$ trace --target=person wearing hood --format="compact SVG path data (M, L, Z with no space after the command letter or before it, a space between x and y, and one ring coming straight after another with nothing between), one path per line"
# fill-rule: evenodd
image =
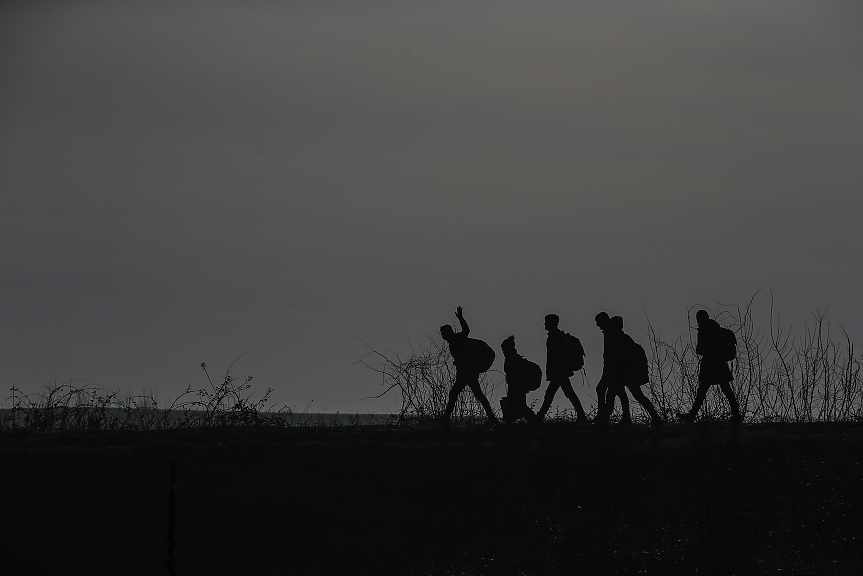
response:
M501 348L504 354L504 370L507 386L507 395L500 400L504 422L513 422L520 419L534 420L536 415L527 404L526 396L531 391L537 390L541 386L542 372L540 366L517 353L515 342L515 337L511 335L501 343Z

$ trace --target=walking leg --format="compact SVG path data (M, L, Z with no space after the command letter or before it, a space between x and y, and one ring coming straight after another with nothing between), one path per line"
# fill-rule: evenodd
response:
M597 411L595 419L599 419L601 415L605 413L607 401L606 395L609 386L607 380L602 377L596 387L597 401L598 402Z
M535 415L531 409L527 406L526 393L522 394L510 395L511 406L516 406L513 408L514 420L523 418L529 420L535 419Z
M465 387L465 383L457 377L449 394L449 400L442 419L446 421L450 420L452 414L459 395Z
M540 409L537 415L537 420L542 421L550 408L557 390L560 386L559 381L550 381L547 389L545 393L544 399Z
M587 422L587 417L583 407L579 399L572 386L571 382L568 377L566 380L561 382L561 387L563 390L565 395L571 402L577 414L577 422Z
M600 401L601 408L594 419L594 422L598 424L608 424L612 412L614 408L615 398L617 395L617 384L604 378L602 380L604 384Z
M496 421L497 419L487 398L481 390L478 380L474 380L468 385L477 400L481 405L485 411L488 419Z
M616 390L615 395L620 399L621 407L621 423L626 424L631 423L631 416L628 397L626 393L626 386L618 386ZM613 405L614 398L611 395L610 401Z
M703 403L706 398L707 393L710 387L710 384L704 382L700 382L693 405L690 411L684 414L678 413L678 417L685 422L694 422L698 412Z
M720 388L728 400L731 410L733 422L740 422L742 419L739 409L739 405L734 395L730 382L720 383Z
M628 388L637 402L648 412L651 417L652 424L657 425L662 423L662 420L657 411L652 403L641 390L641 386L635 385Z

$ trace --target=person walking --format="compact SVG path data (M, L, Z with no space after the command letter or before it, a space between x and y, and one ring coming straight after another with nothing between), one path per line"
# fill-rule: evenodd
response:
M456 371L456 378L449 395L449 400L441 421L449 422L459 395L465 388L469 388L485 411L489 422L496 422L497 419L488 400L482 391L479 384L479 375L489 369L494 360L494 351L483 341L469 338L470 329L463 316L462 306L457 306L456 316L461 326L461 331L456 333L450 325L444 325L440 327L441 336L448 344Z
M696 354L701 355L699 374L699 385L693 405L688 413L678 413L678 418L684 422L691 423L695 421L698 412L706 398L707 393L712 385L718 384L729 403L731 411L731 421L737 423L742 421L738 403L731 386L733 376L728 365L736 356L736 338L732 330L721 327L717 321L710 318L707 310L699 310L696 314L696 320L698 325L697 334Z
M622 414L621 423L626 424L631 422L628 399L626 395L626 389L651 417L651 424L658 427L663 421L652 403L641 390L641 386L649 381L647 361L644 349L623 331L623 320L621 316L610 317L604 311L595 316L596 323L604 335L603 373L597 388L599 407L594 423L601 425L607 425L614 407L614 396L620 397Z
M501 343L501 348L504 354L504 370L507 386L507 395L500 400L504 422L513 422L520 419L525 419L531 421L535 419L536 415L527 404L527 393L538 389L542 381L542 371L540 366L517 353L515 342L515 338L511 335Z
M580 370L583 365L584 350L577 338L562 331L559 327L559 316L555 314L550 314L545 316L544 326L548 333L546 344L547 350L546 379L549 383L542 405L537 415L537 421L541 422L550 408L557 390L562 388L566 397L570 400L577 414L577 423L584 423L588 420L580 400L573 389L570 379L576 370Z
M601 312L595 318L598 327L602 330L604 341L603 364L603 372L596 388L598 406L597 411L597 417L608 413L607 419L613 411L614 395L609 395L609 389L617 390L621 405L621 424L631 423L631 419L629 407L629 400L624 387L615 387L611 384L621 377L614 372L623 366L625 360L618 358L614 358L614 354L620 351L622 346L612 343L615 339L619 340L622 333L622 318L617 316L613 318L609 318L607 313ZM607 406L610 401L611 405Z

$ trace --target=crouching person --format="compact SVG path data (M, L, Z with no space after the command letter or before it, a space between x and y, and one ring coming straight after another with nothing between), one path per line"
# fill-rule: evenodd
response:
M527 404L527 394L538 389L542 382L542 370L539 365L526 359L516 351L515 338L511 335L502 342L501 346L504 356L504 369L507 386L507 395L500 400L504 422L513 422L520 419L531 421L535 419L535 414Z

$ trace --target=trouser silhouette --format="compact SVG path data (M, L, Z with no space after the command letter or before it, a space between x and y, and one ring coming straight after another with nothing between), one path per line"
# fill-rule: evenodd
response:
M443 417L446 421L450 419L459 395L465 388L469 388L485 411L489 419L497 419L488 400L481 390L479 383L479 374L473 374L467 375L457 372L455 381L449 395L449 400Z
M657 423L662 422L661 418L652 403L641 390L641 385L622 383L618 381L607 384L607 390L604 402L600 400L600 409L594 421L601 423L607 423L613 410L615 395L625 399L627 388L633 397L648 413L651 417L652 422ZM622 417L622 421L631 421L628 399L626 402L621 401Z
M608 379L602 377L596 387L598 406L597 415L604 414L607 410L609 417L614 407L614 394L609 394L609 389L611 386ZM630 421L629 401L624 387L619 387L617 394L621 402L622 422Z
M577 414L577 418L579 421L587 419L584 409L580 401L573 388L569 377L551 379L545 394L542 406L537 414L537 419L542 420L550 408L557 390L562 388L565 396L570 400Z
M733 419L740 419L739 405L734 395L730 382L717 382L721 390L728 400L731 410ZM694 417L702 405L710 388L715 383L709 383L701 380L694 402L689 414Z
M522 418L532 420L535 416L534 412L527 406L526 397L526 393L514 393L510 391L507 396L500 400L503 417L504 422L512 422Z

